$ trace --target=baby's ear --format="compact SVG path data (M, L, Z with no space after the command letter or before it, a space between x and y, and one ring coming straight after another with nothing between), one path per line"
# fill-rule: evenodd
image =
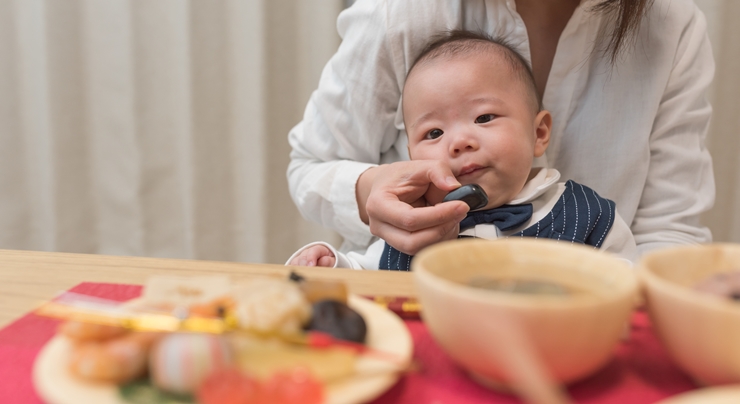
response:
M542 110L537 115L534 122L535 138L534 157L541 157L545 152L549 144L552 125L552 116L548 110Z

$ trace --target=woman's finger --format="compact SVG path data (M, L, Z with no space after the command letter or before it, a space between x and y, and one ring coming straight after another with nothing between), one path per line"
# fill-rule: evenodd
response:
M376 223L370 226L374 233L382 234L382 238L390 245L400 251L410 255L414 255L424 248L428 246L439 242L456 238L459 230L459 221L453 221L439 224L418 229L414 231L407 231L386 223Z
M395 248L408 254L414 254L422 248L434 243L456 237L454 232L469 210L468 205L460 201L456 201L429 206L428 196L435 202L448 192L460 186L449 168L438 161L428 160L416 160L390 164L382 167L382 171L376 175L365 206L371 233L385 240Z
M379 237L385 238L376 233L380 225L389 225L406 232L411 233L426 229L442 226L447 230L456 225L464 218L469 210L469 206L465 203L461 201L452 201L435 205L436 206L414 207L399 201L388 201L385 209L380 209L371 217L370 228L371 232Z

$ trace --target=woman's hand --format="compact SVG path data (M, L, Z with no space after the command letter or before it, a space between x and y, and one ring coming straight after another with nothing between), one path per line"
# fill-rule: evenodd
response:
M429 160L414 160L378 166L368 170L359 177L356 194L361 217L369 226L372 234L383 239L390 245L404 253L414 255L424 247L442 241L456 238L459 231L459 223L470 209L464 202L454 201L427 206L441 201L446 193L461 186L448 167L437 161Z

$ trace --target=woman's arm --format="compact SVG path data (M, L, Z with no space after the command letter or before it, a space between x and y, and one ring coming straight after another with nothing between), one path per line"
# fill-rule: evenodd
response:
M292 148L288 177L292 197L303 216L337 231L350 243L361 246L369 244L372 237L366 224L361 220L356 197L356 186L359 176L368 169L386 161L396 161L404 158L405 146L398 145L400 132L396 125L396 118L405 68L395 63L388 42L386 2L381 1L359 1L341 14L338 20L338 29L343 40L338 50L323 70L318 88L311 96L305 111L303 120L289 133L289 141Z
M628 226L619 214L618 210L615 211L615 219L609 232L605 238L600 248L605 251L611 252L632 263L634 263L637 259L637 249L633 234Z
M407 65L421 46L427 42L430 34L448 27L447 19L457 19L454 12L443 9L460 7L448 2L361 0L340 15L337 26L343 42L322 73L318 89L312 95L305 112L303 121L290 132L289 139L292 149L288 175L291 194L302 215L340 233L346 241L357 247L367 246L374 235L383 238L401 251L412 253L431 243L453 237L459 221L464 217L467 207L464 203L452 203L433 207L413 208L425 205L423 196L434 182L436 188L447 191L459 186L449 170L428 162L397 162L407 159L406 140L399 106Z

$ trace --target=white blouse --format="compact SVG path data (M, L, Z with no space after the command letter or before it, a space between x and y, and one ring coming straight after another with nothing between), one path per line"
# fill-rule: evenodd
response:
M604 47L599 35L606 23L600 14L589 11L596 0L584 0L574 13L560 37L543 98L544 107L554 115L553 130L545 164L560 171L563 176L588 186L604 197L614 200L625 222L630 226L640 253L664 246L712 241L710 231L700 224L699 215L713 205L715 191L711 159L704 142L712 110L705 95L714 73L714 64L703 15L691 0L655 0L633 43L614 65L597 50ZM373 240L368 227L360 220L354 188L360 174L373 165L408 159L400 100L405 77L412 61L433 34L452 29L482 30L494 36L503 37L529 60L530 54L526 29L513 0L360 0L340 15L337 23L342 43L323 71L317 90L311 95L303 119L288 135L292 149L288 177L291 194L302 215L340 233L345 239L341 251L364 250Z

